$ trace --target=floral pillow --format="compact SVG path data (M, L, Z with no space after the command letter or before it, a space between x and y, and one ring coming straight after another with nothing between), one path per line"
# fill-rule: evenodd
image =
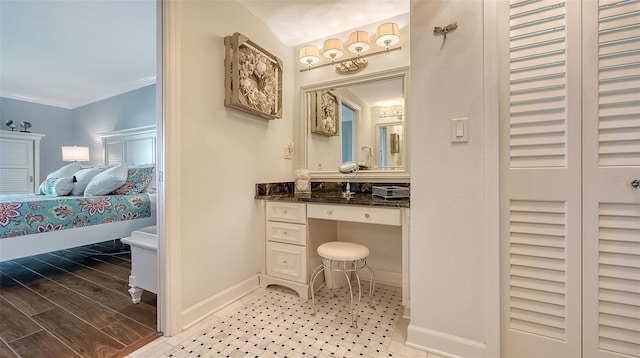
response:
M129 168L126 181L125 183L114 191L113 194L119 195L134 194L138 194L143 192L151 182L155 170L155 166L145 166L141 167Z
M39 188L39 193L43 195L56 196L63 196L68 195L71 191L73 187L73 177L66 177L62 178L49 178L42 182Z

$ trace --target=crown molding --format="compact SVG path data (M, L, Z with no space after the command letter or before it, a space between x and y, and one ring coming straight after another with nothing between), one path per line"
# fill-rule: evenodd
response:
M73 109L102 100L154 84L155 84L157 80L156 76L149 76L111 89L110 91L106 92L98 97L93 98L89 100L84 100L80 102L68 102L46 98L25 95L17 93L5 92L0 93L0 97L28 102L45 105L57 107L65 109Z
M0 97L16 100L39 104L44 105L52 106L65 109L72 109L73 107L68 103L44 98L29 96L14 93L6 92L0 93Z

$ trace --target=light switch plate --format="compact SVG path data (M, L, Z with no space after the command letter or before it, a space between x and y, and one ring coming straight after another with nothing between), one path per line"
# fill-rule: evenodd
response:
M469 141L469 123L468 118L457 118L451 120L451 143L461 143Z
M284 159L292 159L292 151L289 146L284 146L283 149L283 155Z

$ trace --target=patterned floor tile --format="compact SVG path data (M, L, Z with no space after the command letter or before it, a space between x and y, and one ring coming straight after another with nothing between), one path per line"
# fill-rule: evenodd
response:
M368 287L363 287L363 296L357 320L357 328L352 328L348 288L334 289L332 293L323 288L316 295L317 314L313 315L311 301L301 300L295 292L286 288L274 287L257 290L185 332L176 337L165 338L166 342L172 342L171 348L163 352L154 349L153 353L163 357L288 357L426 357L426 353L406 346L396 340L392 342L393 329L402 317L402 293L400 288L380 284L375 288L372 305L368 301ZM131 357L148 357L142 352Z

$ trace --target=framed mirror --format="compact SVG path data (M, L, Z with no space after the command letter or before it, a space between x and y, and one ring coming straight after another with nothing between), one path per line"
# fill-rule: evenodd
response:
M408 144L408 131L410 126L405 114L407 91L408 69L399 69L366 76L323 83L301 88L303 126L301 124L302 156L302 166L309 169L312 179L337 179L342 178L337 168L344 162L354 161L359 164L358 181L373 179L383 181L387 179L398 181L410 179Z

